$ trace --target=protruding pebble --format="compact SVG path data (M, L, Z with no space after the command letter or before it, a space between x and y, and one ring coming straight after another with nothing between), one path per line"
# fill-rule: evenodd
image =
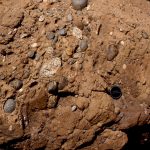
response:
M142 32L142 36L144 39L148 39L149 37L149 35L144 31Z
M80 45L79 46L81 51L85 51L88 47L88 43L87 40L81 40Z
M48 85L48 91L49 93L53 93L57 91L58 86L57 82L53 81L51 81Z
M113 45L109 45L106 52L107 56L107 60L110 61L111 61L117 56L119 52L117 47L115 46L117 45L111 44Z
M39 21L42 22L43 22L45 18L44 15L42 15L39 17Z
M64 36L67 34L67 30L64 28L63 28L58 31L59 35Z
M40 71L40 75L43 77L50 77L54 75L61 66L61 59L57 57L52 59L48 62L45 62L42 66Z
M38 44L36 43L34 43L30 45L32 46L30 47L34 48L38 47Z
M73 18L72 14L68 14L67 17L67 21L72 21L73 19Z
M35 58L36 51L31 50L31 51L28 52L28 57L33 59L34 58Z
M126 64L123 64L123 69L125 70L127 68Z
M77 107L78 106L74 105L71 107L71 111L73 112L76 111Z
M72 0L72 5L75 10L81 10L87 6L88 2L88 0Z
M47 35L47 39L52 40L55 38L55 33L53 32L49 32Z
M79 39L82 39L82 32L79 28L75 27L73 27L73 34L72 32L73 36L74 36Z
M16 79L12 81L11 80L11 84L14 89L18 90L23 86L23 82L21 80L17 79Z
M59 78L58 89L58 90L62 90L68 85L68 81L66 77L63 76Z
M16 105L16 101L13 99L8 99L5 103L3 108L4 110L4 112L8 113L12 113L15 109Z

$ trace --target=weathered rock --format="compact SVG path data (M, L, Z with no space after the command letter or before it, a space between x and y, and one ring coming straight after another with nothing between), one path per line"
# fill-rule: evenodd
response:
M22 11L18 9L11 9L6 13L5 14L2 19L2 24L3 26L13 28L19 25L23 19L24 15Z
M122 149L127 142L128 142L128 138L126 134L124 132L118 131L113 131L109 129L105 129L101 134L101 136L97 138L101 141L103 140L103 141L102 145L101 142L98 146L99 149L109 149L118 150Z
M54 75L58 70L61 66L61 59L57 57L56 58L52 58L49 62L45 62L42 66L40 72L40 76L45 77L50 77Z
M92 124L96 124L98 123L105 124L115 119L116 118L115 111L114 113L115 108L113 103L111 99L108 95L103 93L98 93L100 94L96 94L93 98L92 96L91 101L88 109L86 115L85 113L85 118Z
M71 32L73 32L73 36L74 36L79 39L82 39L82 32L79 28L75 27L73 27L73 31Z
M88 107L89 103L88 99L83 97L78 97L76 100L76 104L79 109L82 110L86 109Z

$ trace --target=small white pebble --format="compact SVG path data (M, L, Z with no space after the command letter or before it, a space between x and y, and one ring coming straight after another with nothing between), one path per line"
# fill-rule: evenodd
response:
M112 36L113 34L113 32L111 32L108 34Z
M16 70L17 67L16 66L12 66L12 69L15 70Z
M36 43L35 43L31 44L32 49L33 48L35 48L39 45Z
M123 69L125 70L127 68L126 64L123 64Z
M23 88L22 87L19 91L20 93L23 92Z
M21 39L27 37L29 35L25 33L21 34L20 37Z
M76 112L77 106L76 105L73 105L71 109L73 113L75 110Z
M15 28L14 31L15 33L17 30L17 28Z
M8 130L11 131L13 130L13 126L11 125L10 125Z
M119 43L124 46L126 44L124 43L126 42L122 41Z
M43 16L42 14L39 18L39 21L42 22L45 20L44 14Z
M87 10L90 10L91 6L89 4L87 7Z
M122 28L118 29L121 31L119 32L123 32L123 29Z
M10 31L9 30L8 35L11 35L12 33L12 31Z

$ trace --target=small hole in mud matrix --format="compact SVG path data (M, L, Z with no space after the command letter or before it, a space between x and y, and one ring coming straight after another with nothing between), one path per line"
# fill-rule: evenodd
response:
M110 96L114 99L118 99L122 96L122 92L120 87L116 85L115 85L111 87L110 92Z

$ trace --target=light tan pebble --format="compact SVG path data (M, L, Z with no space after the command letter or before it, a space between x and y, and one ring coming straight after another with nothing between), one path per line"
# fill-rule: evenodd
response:
M15 28L14 31L15 33L17 30L17 28Z
M92 5L88 5L87 7L87 11L90 10L91 6Z
M111 32L108 34L112 36L113 34L113 32Z
M125 70L127 68L126 64L123 64L123 69Z
M23 88L22 87L19 91L20 93L23 92Z
M67 49L65 51L68 56L71 56L73 53L73 49L69 48L65 48Z
M123 29L121 28L118 30L121 32L123 32Z
M44 14L43 16L42 14L39 18L39 21L42 22L45 20Z
M9 30L8 35L11 35L12 33L12 31L10 31Z
M21 34L20 37L21 39L27 37L29 35L25 33Z
M74 36L79 39L82 39L82 32L79 28L75 27L73 27L73 31L72 32L73 36Z
M58 70L61 66L61 59L58 57L54 58L51 59L51 60L44 63L41 68L40 72L40 76L45 77L50 77L54 75Z
M30 45L32 46L30 47L34 48L38 47L38 44L36 43L34 43Z
M124 43L126 42L122 41L119 43L123 46L126 44Z
M11 131L13 130L13 126L11 125L10 125L8 130Z

